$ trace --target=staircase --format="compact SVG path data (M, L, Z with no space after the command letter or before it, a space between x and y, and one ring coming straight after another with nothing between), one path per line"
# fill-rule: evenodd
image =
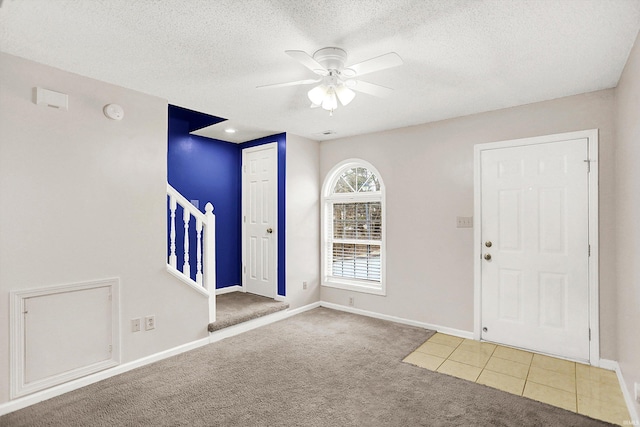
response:
M169 184L167 184L167 192L169 208L169 255L166 270L187 285L208 298L209 304L209 323L214 323L216 319L216 274L215 255L216 251L215 244L215 217L212 204L207 202L204 214ZM176 223L176 214L179 209L182 213L182 222L181 227L184 231L182 235L182 249L181 258L183 262L179 270L176 243L177 234ZM194 275L192 274L191 257L194 251L190 246L190 240L195 240L196 244L195 253L196 258ZM195 223L195 228L190 228L191 223Z

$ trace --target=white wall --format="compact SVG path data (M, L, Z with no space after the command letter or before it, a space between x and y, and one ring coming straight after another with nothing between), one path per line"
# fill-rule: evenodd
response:
M121 313L122 361L126 362L207 336L208 308L206 299L166 274L166 189L167 101L66 72L2 53L0 57L0 190L2 204L0 213L0 403L8 401L9 355L9 336L8 291L37 288L116 277L121 279ZM32 101L32 89L37 86L69 94L69 112L35 105ZM130 318L156 315L156 330L147 332L130 333ZM109 102L124 106L125 118L119 122L106 119L101 110Z
M617 255L618 323L618 360L631 396L634 397L633 386L634 382L640 383L640 227L638 221L640 215L640 33L629 58L616 91L616 129L617 133L616 144L616 209ZM636 411L640 414L640 404L636 404Z
M321 287L321 300L346 305L350 296L354 296L357 308L465 331L473 331L473 229L456 229L456 216L473 216L473 144L596 128L600 129L600 144L601 340L601 357L615 359L616 314L614 210L613 205L614 184L613 171L613 89L564 98L385 132L322 142L320 149L320 168L321 182L336 163L351 157L361 158L371 163L379 170L386 185L387 245L387 296L383 297L325 287Z
M291 134L287 134L286 171L286 274L287 300L292 308L298 307L319 301L320 297L319 274L319 243L320 239L319 198L320 191L319 172L319 143ZM307 281L307 289L303 290L303 281Z

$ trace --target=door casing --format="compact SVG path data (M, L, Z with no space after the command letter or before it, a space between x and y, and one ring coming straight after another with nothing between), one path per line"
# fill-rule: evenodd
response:
M588 175L588 211L588 237L590 248L590 256L588 262L589 310L589 326L590 330L589 357L590 364L594 366L600 366L599 323L599 281L598 200L598 129L587 130L527 138L480 144L474 145L474 214L475 218L474 237L474 340L481 340L482 298L482 282L481 278L482 258L482 241L481 228L482 221L481 162L481 153L485 150L514 147L538 144L544 144L582 138L588 138L588 147L590 171Z
M243 149L242 152L242 183L241 181L242 193L241 197L242 203L242 262L242 291L247 292L246 280L248 260L249 255L246 243L246 223L245 219L247 214L245 203L245 197L247 194L245 168L246 164L245 159L247 153L265 150L275 150L275 158L274 172L276 181L274 183L276 189L273 193L274 219L272 239L273 239L273 261L274 286L273 293L274 299L278 297L278 229L279 220L277 182L278 160L277 152L278 150L276 141L274 142Z

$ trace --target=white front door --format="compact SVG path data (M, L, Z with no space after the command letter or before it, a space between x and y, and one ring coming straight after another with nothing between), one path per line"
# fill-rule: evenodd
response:
M578 360L589 360L589 220L588 144L587 137L563 141L483 150L480 155L481 203L481 337L485 340Z
M245 291L272 298L276 296L277 290L277 154L277 143L271 143L243 150L243 183L242 187L243 197L243 284Z

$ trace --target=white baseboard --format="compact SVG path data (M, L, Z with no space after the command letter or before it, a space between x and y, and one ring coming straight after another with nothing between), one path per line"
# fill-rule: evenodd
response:
M426 329L434 330L443 333L463 338L473 339L473 332L465 331L447 327L412 320L365 310L359 309L352 307L321 301L320 304L323 307L347 312L390 321L397 323L420 327Z
M233 286L229 286L222 288L216 289L216 295L220 295L239 291L243 291L243 289L241 285L231 285Z
M212 332L209 338L209 342L212 343L234 336L238 335L251 330L288 318L306 311L311 310L320 306L320 302L316 302L305 306L294 309L290 309L281 311L232 326Z
M208 338L198 340L188 343L129 362L56 386L1 404L0 405L0 416L4 415L9 413L63 394L97 382L148 364L191 350L207 345L210 342Z
M625 400L625 402L631 418L629 425L636 426L640 425L640 417L636 408L636 404L634 398L629 391L623 376L618 362L605 359L600 359L600 367L604 369L615 371Z

